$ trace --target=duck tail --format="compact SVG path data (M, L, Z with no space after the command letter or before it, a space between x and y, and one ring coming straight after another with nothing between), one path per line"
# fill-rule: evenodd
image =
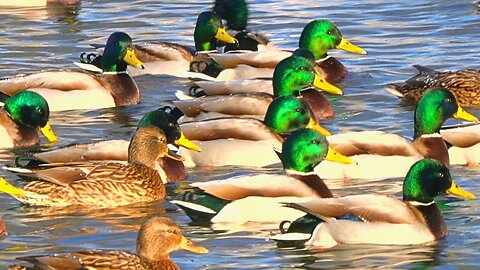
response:
M283 205L281 206L288 207L302 211L325 222L327 222L333 220L334 218L324 216L312 211L311 209L305 207L300 204L296 203L285 202L281 204Z
M269 238L276 241L278 247L299 247L304 246L307 241L311 238L315 229L319 224L324 221L310 214L307 214L291 222L286 220L281 222L279 226L280 234L273 235ZM286 224L289 224L288 228L284 228Z
M418 74L402 83L396 84L387 84L387 91L396 96L401 98L405 97L410 94L410 92L418 90L424 90L431 87L435 83L437 71L430 68L419 65L413 65L418 70Z
M173 203L183 210L188 217L194 222L206 223L210 223L212 218L218 213L212 210L212 209L202 205L194 203L178 200L172 200L171 203Z
M80 55L80 59L81 63L90 64L91 64L99 68L101 68L102 55L101 55L94 53L85 53L85 52Z
M0 192L2 192L10 195L14 197L24 197L25 195L25 191L21 189L16 187L11 184L5 179L0 177Z

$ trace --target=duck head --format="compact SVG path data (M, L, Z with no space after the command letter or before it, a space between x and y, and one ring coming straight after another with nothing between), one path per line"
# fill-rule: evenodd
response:
M54 142L58 140L53 131L49 122L49 107L47 101L40 95L38 93L26 90L18 93L6 99L5 100L5 109L16 123L32 128L38 128L41 132L50 142Z
M238 41L229 34L223 26L221 19L218 15L213 12L202 12L198 17L194 31L195 49L197 52L204 51L210 51L216 49L217 40L221 41L225 43L235 43Z
M335 24L327 20L314 20L307 24L302 31L299 42L299 48L309 49L313 54L316 61L327 56L327 51L333 49L338 49L357 54L368 54L365 50L351 43L342 36Z
M110 35L107 41L103 55L101 64L103 72L125 72L128 64L136 68L144 68L143 64L136 56L133 49L133 44L131 39L129 35L123 32L115 32Z

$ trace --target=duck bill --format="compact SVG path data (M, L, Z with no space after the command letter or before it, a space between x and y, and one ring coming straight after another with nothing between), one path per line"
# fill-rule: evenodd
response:
M367 54L367 52L363 49L353 44L343 37L342 38L340 44L337 45L336 48L342 50L353 53L358 54Z
M185 137L184 133L182 131L180 138L175 141L175 144L179 146L182 146L186 148L197 152L201 152L201 148L196 144L191 141Z
M338 95L343 95L343 91L339 88L328 82L318 74L318 73L315 68L315 76L314 81L312 85L314 87L328 93Z
M40 128L39 129L42 134L47 138L49 142L54 142L58 141L58 139L54 133L52 128L51 127L49 120L44 127Z
M357 164L356 161L355 161L344 155L339 153L333 149L334 148L329 147L327 155L325 158L325 160L341 163L348 164Z
M173 160L180 161L184 161L185 159L184 157L173 152L169 150L165 155L165 157L169 158Z
M209 252L208 249L205 248L201 246L199 246L195 244L184 236L182 236L182 239L179 245L178 246L179 249L189 251L193 253L201 254L205 254Z
M143 64L137 57L133 49L132 48L128 48L126 54L123 59L123 61L132 66L136 68L140 68L143 69L145 68Z
M454 113L453 117L460 120L463 120L471 122L477 122L479 121L478 118L464 110L462 107L458 106L456 113Z
M468 191L465 190L459 186L453 181L451 186L447 191L448 194L466 198L471 199L476 199L476 196L472 193Z
M309 122L306 127L307 128L315 130L319 132L323 135L326 136L330 136L331 134L328 130L323 127L312 118L310 118Z
M215 38L220 41L227 43L236 43L238 42L234 37L229 34L228 33L225 28L218 28L218 29L216 33Z

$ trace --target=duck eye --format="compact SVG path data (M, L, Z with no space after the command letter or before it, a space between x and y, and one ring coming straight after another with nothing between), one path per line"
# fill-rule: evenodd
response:
M174 233L174 230L173 229L169 229L168 228L167 233Z
M332 30L328 30L327 33L327 35L333 35L333 31Z
M43 110L41 109L37 109L37 113L39 114L43 114Z
M173 123L169 123L169 125L168 126L172 128L176 125Z
M444 174L440 172L441 173L439 173L436 175L440 178L443 178L444 176Z
M311 141L311 144L318 144L319 142L319 141L314 139L314 140Z
M451 98L447 98L446 101L450 103L451 101L452 103L452 99Z

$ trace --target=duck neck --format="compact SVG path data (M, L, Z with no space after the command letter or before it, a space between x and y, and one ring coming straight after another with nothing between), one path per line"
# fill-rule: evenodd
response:
M164 257L160 259L156 259L153 261L149 261L149 268L147 269L153 269L172 270L179 270L180 268L171 260L169 256L162 256Z
M332 198L333 196L332 192L330 190L322 179L316 174L312 172L308 173L304 173L292 170L286 170L286 174L302 182L317 193L317 195L321 197L322 198Z
M444 238L447 234L447 228L444 220L438 207L434 201L427 203L422 203L411 201L405 203L411 207L416 210L418 214L420 214L422 220L427 226L432 234L435 238L437 240Z

